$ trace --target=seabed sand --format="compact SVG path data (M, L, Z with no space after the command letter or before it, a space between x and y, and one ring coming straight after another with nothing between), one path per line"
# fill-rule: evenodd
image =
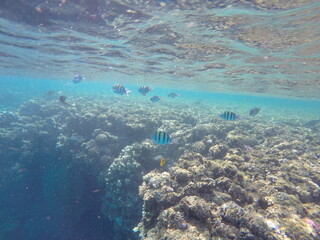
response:
M110 239L120 239L131 235L134 229L136 239L150 240L199 239L319 239L320 207L320 164L317 158L320 152L319 123L308 124L305 118L296 118L285 113L268 114L263 110L255 117L248 116L249 108L238 108L242 115L239 121L224 121L218 117L226 109L222 106L199 101L185 104L174 99L153 104L146 99L132 100L125 97L75 98L69 97L64 105L55 99L42 99L26 101L18 110L16 121L1 122L1 188L3 192L16 182L26 182L36 174L42 189L42 197L57 220L68 218L75 223L90 206L93 195L100 194L102 201L98 200L94 204L99 204L103 215L115 224L117 231ZM162 146L153 144L149 139L156 130L165 130L174 140L174 144ZM7 231L13 231L20 226L16 221L18 214L2 221L1 225L9 226ZM159 167L159 160L163 157L168 158L165 167ZM84 176L90 175L91 186Z

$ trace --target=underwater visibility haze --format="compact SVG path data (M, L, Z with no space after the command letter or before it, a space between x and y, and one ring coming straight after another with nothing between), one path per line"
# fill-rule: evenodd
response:
M320 240L320 3L316 0L214 0L210 1L176 0L0 0L0 240L229 240Z

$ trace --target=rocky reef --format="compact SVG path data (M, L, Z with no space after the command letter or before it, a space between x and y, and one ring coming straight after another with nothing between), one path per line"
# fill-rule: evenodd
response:
M319 128L307 121L280 115L276 119L262 114L255 117L243 116L240 121L228 122L218 118L220 107L202 103L160 102L156 105L131 98L106 97L95 99L68 97L68 105L62 104L56 99L49 100L41 98L25 102L18 110L1 122L0 143L0 162L1 166L0 191L2 196L19 193L14 199L1 197L1 212L11 217L0 220L1 232L0 238L15 239L26 233L30 239L49 237L59 239L77 236L81 239L91 238L116 240L123 239L163 240L186 239L237 239L241 240L278 239L318 239L320 218L320 167L318 157L320 149ZM162 146L150 142L150 135L157 130L165 130L174 140L174 144ZM167 158L166 164L160 168L159 163L161 158ZM24 212L27 207L31 212Z
M175 166L170 167L167 171L154 170L145 175L139 193L143 200L143 217L135 230L140 232L141 239L239 239L243 240L256 239L319 239L319 224L309 224L314 220L319 223L320 178L319 169L319 164L314 156L306 146L317 145L319 141L314 134L307 130L302 128L293 129L287 126L270 126L247 122L245 123L233 123L214 136L220 136L214 142L210 141L211 146L205 147L207 136L203 136L204 142L196 142L192 152L182 155ZM198 149L202 154L196 153ZM205 127L210 129L210 124Z

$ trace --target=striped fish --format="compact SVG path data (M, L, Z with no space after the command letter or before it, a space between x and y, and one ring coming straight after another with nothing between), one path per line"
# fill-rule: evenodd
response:
M175 98L179 96L179 94L172 92L173 93L169 93L168 96L168 97L173 98Z
M84 77L80 75L76 75L72 80L72 82L76 84L76 83L80 83L81 81L85 79Z
M154 96L150 98L151 103L152 102L156 102L160 101L161 98L158 96Z
M222 114L220 116L221 119L229 121L234 121L240 118L239 117L239 116L232 112L227 111Z
M154 143L162 145L164 145L172 143L172 139L166 132L162 131L158 131L153 134L152 133L151 139L152 139Z
M120 95L124 95L124 94L128 95L131 91L128 91L124 86L120 84L117 84L113 86L112 89L113 92Z
M145 96L146 94L152 90L150 87L144 86L142 86L138 89L139 93L140 93Z

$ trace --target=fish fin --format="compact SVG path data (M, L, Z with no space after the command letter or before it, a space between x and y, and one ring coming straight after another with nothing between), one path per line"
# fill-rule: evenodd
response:
M129 93L133 91L128 90L127 92L126 90L126 95L129 96Z

